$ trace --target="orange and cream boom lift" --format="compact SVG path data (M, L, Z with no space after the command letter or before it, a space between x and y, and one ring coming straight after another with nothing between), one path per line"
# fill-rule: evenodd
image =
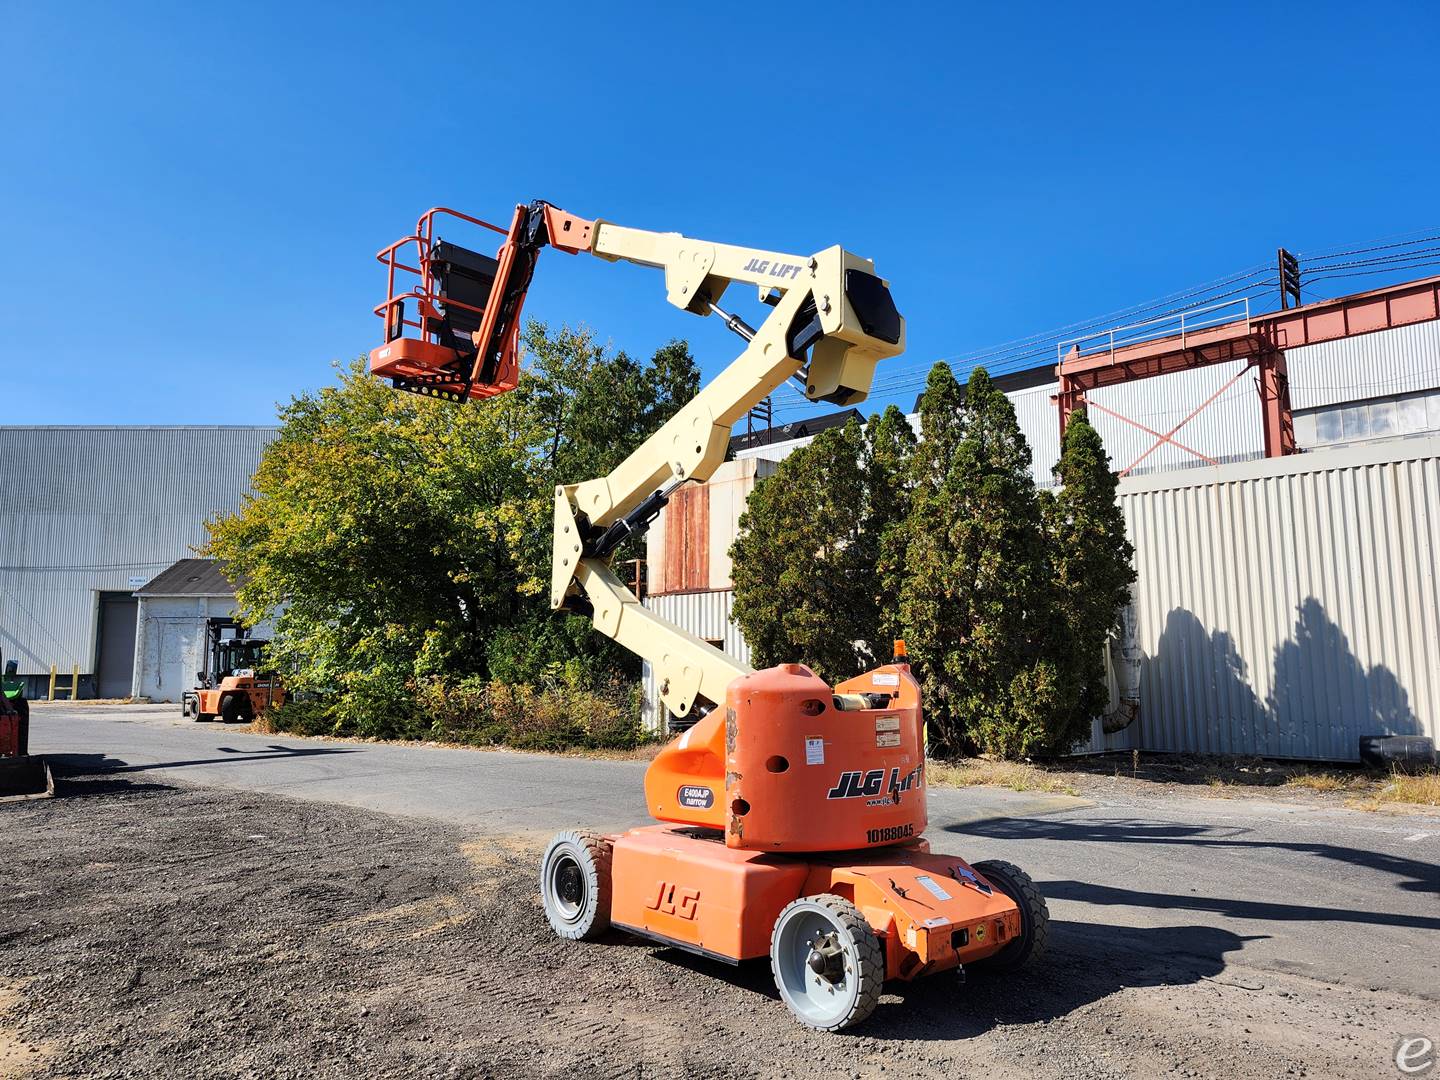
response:
M550 606L591 617L595 628L649 661L665 708L695 722L658 754L644 777L648 810L661 823L612 836L562 831L542 859L540 885L548 920L564 939L595 939L611 927L730 963L769 957L781 997L800 1021L831 1031L862 1021L875 1008L882 984L983 963L1014 968L1040 954L1047 936L1047 906L1027 875L1006 862L970 863L928 850L921 693L899 642L892 662L832 688L800 663L755 671L644 607L609 564L622 540L645 529L681 484L705 481L723 461L733 425L787 380L797 380L808 399L850 406L866 398L877 363L904 351L905 323L872 263L837 246L806 256L728 245L583 219L541 201L517 207L508 229L440 207L422 215L414 232L381 251L390 287L375 312L385 320L385 343L370 353L371 371L401 389L463 402L504 392L517 385L519 316L540 250L546 246L661 269L669 303L698 316L716 315L745 342L741 354L608 475L555 488ZM721 307L731 286L754 287L767 314L756 328ZM458 246L435 234L438 223L499 234L495 256Z

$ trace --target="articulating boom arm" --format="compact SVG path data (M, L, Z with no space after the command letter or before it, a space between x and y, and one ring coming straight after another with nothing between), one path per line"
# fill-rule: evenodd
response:
M700 702L723 702L727 683L751 669L646 609L612 571L608 559L619 542L648 526L680 483L706 480L723 461L733 425L788 379L799 376L809 399L850 405L867 397L877 362L904 351L904 322L872 263L835 246L807 257L695 240L676 233L657 233L577 218L541 201L520 207L498 261L502 271L491 304L507 303L506 332L511 335L538 248L547 243L562 250L663 269L668 302L700 316L716 313L748 344L739 356L607 476L555 489L551 606L590 614L597 629L650 662L664 703L674 715L685 716ZM718 306L730 284L754 285L770 313L754 330ZM476 331L477 361L514 347L514 338L487 341ZM506 283L502 269L517 257L527 271L519 284ZM472 397L484 394L473 373L463 389Z
M903 351L904 324L871 263L836 247L805 257L694 240L675 233L655 233L598 222L591 229L590 250L595 255L664 269L668 302L699 315L718 313L747 343L743 353L606 477L558 487L555 496L551 604L592 609L595 627L649 661L666 707L680 717L690 712L697 700L721 703L727 683L750 669L644 608L608 566L608 553L627 534L645 527L679 483L706 480L723 461L733 425L786 380L804 371L805 392L811 399L850 404L867 396L877 361ZM771 308L767 318L754 331L718 306L731 283L755 285Z

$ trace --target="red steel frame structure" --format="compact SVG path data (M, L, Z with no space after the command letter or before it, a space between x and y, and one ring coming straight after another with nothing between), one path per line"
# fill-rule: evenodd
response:
M1114 331L1072 344L1057 366L1059 389L1056 397L1062 438L1071 412L1083 404L1139 428L1158 440L1121 474L1127 473L1166 442L1213 464L1211 459L1175 439L1174 434L1250 370L1257 369L1266 457L1296 453L1285 356L1286 349L1370 333L1440 318L1440 280L1438 276L1252 317L1247 308L1243 317L1218 323L1203 319L1197 329L1186 328L1182 319L1180 333L1123 343L1116 342ZM1249 360L1241 371L1167 432L1156 431L1086 398L1089 390L1236 360ZM1085 344L1108 337L1109 345L1084 351Z

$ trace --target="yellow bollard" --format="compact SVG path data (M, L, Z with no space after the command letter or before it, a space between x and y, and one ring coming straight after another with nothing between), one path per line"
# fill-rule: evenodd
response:
M57 666L53 663L50 667L48 692L47 699L52 702L56 700L56 694L57 688L63 692L68 688L62 685L57 687ZM78 663L72 667L72 675L69 687L69 700L78 700L78 680L79 676Z

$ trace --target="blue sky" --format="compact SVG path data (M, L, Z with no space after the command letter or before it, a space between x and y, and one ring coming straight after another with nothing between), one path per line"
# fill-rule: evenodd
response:
M372 254L436 203L505 221L516 202L542 197L584 216L803 254L838 242L875 260L908 320L909 353L894 363L898 372L1118 309L1272 260L1277 245L1317 251L1434 226L1440 147L1433 128L1440 18L1434 4L1392 4L1363 19L1352 5L1207 5L1196 15L1172 5L587 5L42 5L5 2L1 73L7 139L0 205L7 255L0 267L0 359L13 423L268 423L276 401L332 380L331 364L375 345L383 280ZM552 322L582 322L636 355L683 335L711 374L737 352L724 326L668 307L658 273L548 252L542 259L527 314Z

